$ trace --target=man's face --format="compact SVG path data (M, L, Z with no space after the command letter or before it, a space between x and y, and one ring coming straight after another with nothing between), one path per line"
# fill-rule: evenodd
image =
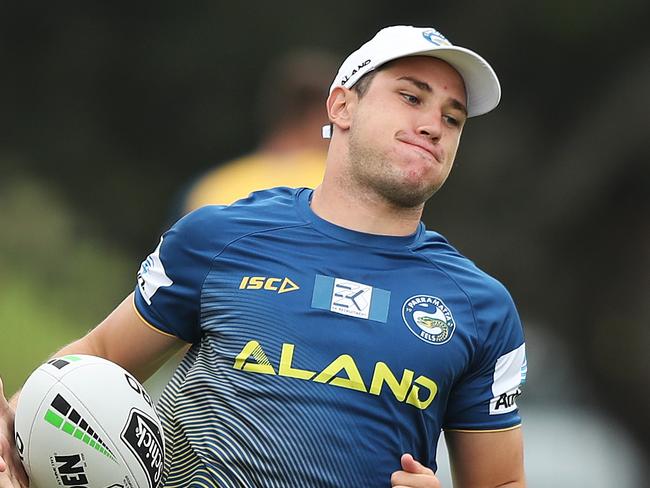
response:
M463 80L453 68L442 60L424 56L399 59L377 73L364 95L351 105L351 121L349 131L349 160L348 175L359 188L374 192L393 205L407 208L421 205L442 186L451 170L466 117L466 98Z

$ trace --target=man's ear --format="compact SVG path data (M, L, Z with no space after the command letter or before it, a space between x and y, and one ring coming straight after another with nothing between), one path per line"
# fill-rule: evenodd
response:
M331 124L343 131L350 129L352 114L357 101L357 97L356 92L342 87L336 87L329 96L327 100L327 104L328 116Z

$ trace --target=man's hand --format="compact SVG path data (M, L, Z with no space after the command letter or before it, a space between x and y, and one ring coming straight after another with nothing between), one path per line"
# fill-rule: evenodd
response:
M7 401L4 395L2 381L0 378L0 488L27 488L29 485L29 481L15 449L14 432L14 410Z
M394 472L391 476L391 486L394 488L441 488L440 482L432 470L422 465L409 454L402 454L401 461L402 470Z

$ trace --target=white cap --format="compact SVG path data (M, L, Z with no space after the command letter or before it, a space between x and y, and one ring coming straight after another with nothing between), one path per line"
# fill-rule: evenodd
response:
M431 27L391 26L382 29L371 39L347 57L341 66L330 88L330 93L338 86L350 88L363 76L389 61L408 56L429 56L444 60L455 69L463 79L466 88L468 118L487 113L497 106L501 97L501 88L497 77L493 69L486 60L471 50L451 44L440 32ZM323 127L323 137L329 138L331 134L330 125Z

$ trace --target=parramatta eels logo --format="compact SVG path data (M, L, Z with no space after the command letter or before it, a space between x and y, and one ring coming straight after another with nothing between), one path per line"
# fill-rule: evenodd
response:
M423 37L432 43L436 45L440 45L451 46L450 41L438 31L434 29L429 29L422 33Z
M422 340L431 344L438 345L444 344L450 340L455 330L456 325L451 312L441 299L427 295L416 295L406 300L402 308L402 316L405 323L411 332Z

